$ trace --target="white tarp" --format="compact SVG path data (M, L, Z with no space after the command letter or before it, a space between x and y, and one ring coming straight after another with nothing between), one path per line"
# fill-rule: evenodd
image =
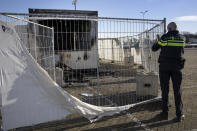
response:
M130 105L119 107L100 107L92 105L85 103L74 97L66 92L55 83L49 76L46 71L39 66L28 52L24 45L20 42L19 38L12 25L4 22L0 21L0 80L0 91L1 109L3 125L3 129L6 130L14 128L33 125L49 121L61 119L72 113L76 112L80 113L90 120L95 120L99 119L104 116L112 115L135 105Z

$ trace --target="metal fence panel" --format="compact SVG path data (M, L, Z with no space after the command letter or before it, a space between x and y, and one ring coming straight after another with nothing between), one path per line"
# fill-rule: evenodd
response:
M23 19L23 17L18 17L10 15L4 16L6 15L2 15L1 14L0 19L7 23L12 23L21 41L26 47L27 49L39 65L48 72L51 77L55 80L55 73L54 52L53 33L53 29L45 26L28 21L28 19Z
M162 20L129 19L120 18L90 17L65 16L56 14L32 14L28 17L29 20L49 27L54 28L54 38L55 60L56 70L55 68L56 78L56 82L64 88L68 92L84 101L95 105L106 106L110 106L125 105L151 99L159 96L158 87L158 66L157 61L158 53L152 53L151 48L158 34L161 36L164 32L164 26L165 22ZM143 83L138 80L142 79ZM32 26L30 26L30 30L32 30Z

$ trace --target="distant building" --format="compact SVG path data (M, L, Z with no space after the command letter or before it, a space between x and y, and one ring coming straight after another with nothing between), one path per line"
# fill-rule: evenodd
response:
M189 38L189 43L196 43L197 45L197 38Z
M183 34L185 38L186 43L189 44L197 44L197 34L185 33L183 33Z

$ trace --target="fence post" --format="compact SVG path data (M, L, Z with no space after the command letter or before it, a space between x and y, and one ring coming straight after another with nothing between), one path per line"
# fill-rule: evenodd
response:
M54 27L52 27L52 46L53 60L53 65L54 69L53 74L54 77L53 78L55 82L57 82L56 79L56 72L55 59L55 53L54 49L55 51L54 46Z
M166 19L165 17L163 21L164 23L164 33L166 33Z
M37 33L36 28L34 23L34 34L35 32L34 37L35 42L34 40L34 42L35 46L34 44L35 52L35 58L36 62L40 64L37 58L37 40L36 36L37 38L36 33Z

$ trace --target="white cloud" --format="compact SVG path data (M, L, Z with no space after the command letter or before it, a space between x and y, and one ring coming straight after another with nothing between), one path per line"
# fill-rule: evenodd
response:
M175 17L174 20L177 21L197 21L197 16L183 16L179 17Z

